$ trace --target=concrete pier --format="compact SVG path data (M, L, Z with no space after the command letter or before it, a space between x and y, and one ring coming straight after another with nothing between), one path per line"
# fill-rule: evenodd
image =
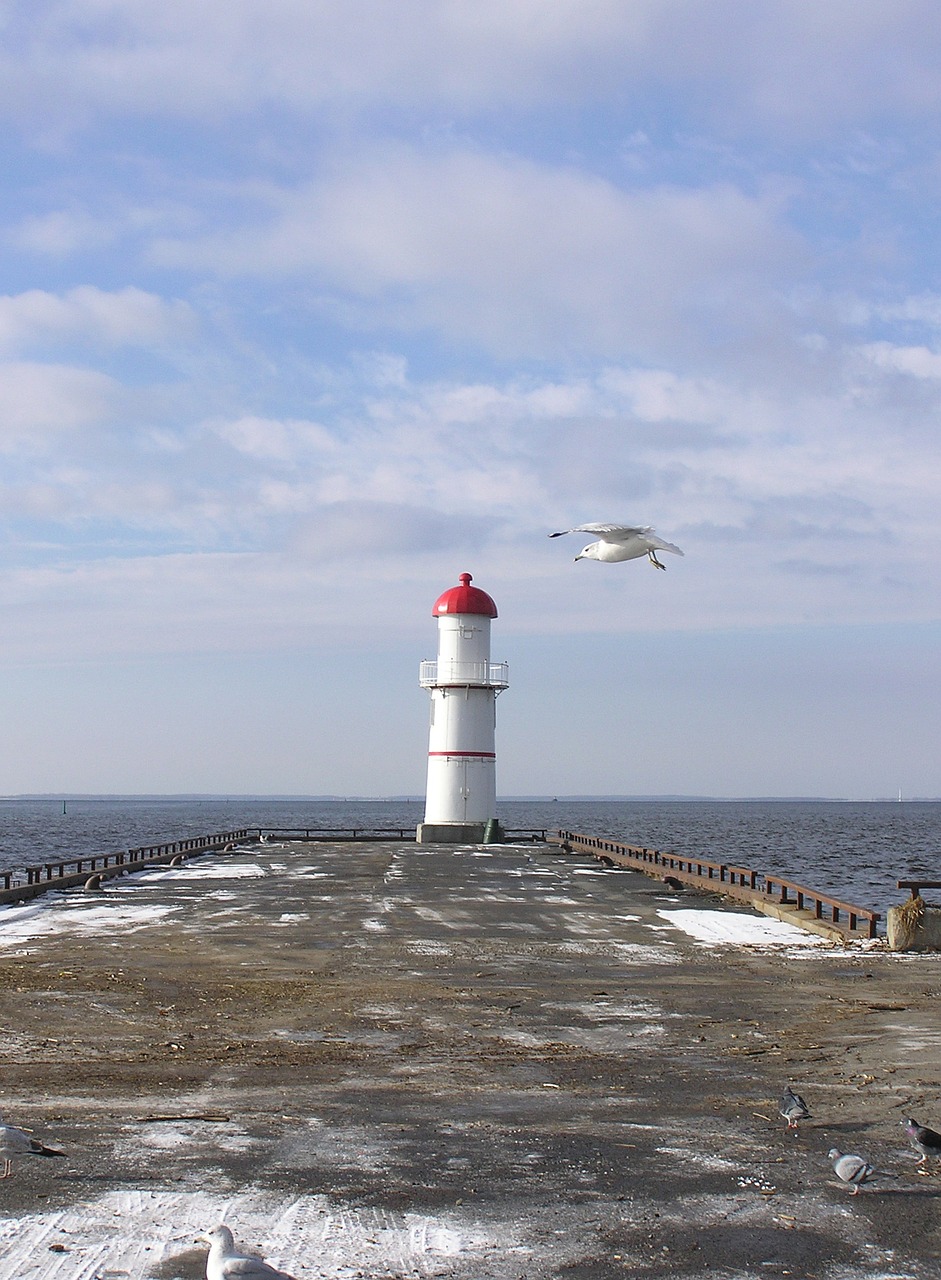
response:
M884 944L705 947L677 926L679 910L725 912L723 904L545 847L316 843L208 855L183 866L0 912L0 1012L4 1118L67 1152L67 1160L21 1159L0 1187L0 1280L93 1276L194 1280L205 1272L196 1234L225 1216L239 1243L303 1277L591 1278L941 1276L941 1174L921 1174L898 1122L904 1114L941 1128L941 1040L938 956L892 954ZM851 1197L834 1179L826 1157L831 1146L862 1154L893 1175ZM805 1094L814 1118L787 1134L776 1100L788 1082Z

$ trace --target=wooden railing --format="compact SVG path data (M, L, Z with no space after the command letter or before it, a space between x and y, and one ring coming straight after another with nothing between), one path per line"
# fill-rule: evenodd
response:
M71 888L83 883L92 875L110 878L170 863L175 859L224 849L227 845L258 836L258 829L243 828L210 835L191 837L132 849L48 862L25 867L18 872L10 870L0 873L0 904L32 898L51 890Z
M921 889L941 889L941 881L935 880L901 880L897 881L897 888L905 888L909 889L912 898L921 897Z
M285 828L263 827L255 829L254 836L264 842L270 838L282 841L318 842L323 841L368 841L377 840L414 842L416 837L416 826L405 827L363 828L353 827L331 828ZM547 829L525 828L513 829L500 827L503 839L545 843L547 839Z
M760 908L767 903L807 913L811 919L822 922L845 937L875 938L881 916L875 911L850 904L779 876L694 856L682 855L622 843L605 838L560 830L550 841L569 850L588 853L608 864L629 867L659 878L673 878L686 885L722 895ZM941 882L925 882L922 887L941 887Z
M321 842L415 841L415 826L375 828L293 828L247 827L210 835L186 838L122 851L87 855L75 858L50 861L13 870L0 871L0 904L32 898L51 890L72 888L83 884L93 875L109 878L167 864L183 857L224 850L228 844L275 841L283 842ZM546 843L547 829L503 829L502 839Z

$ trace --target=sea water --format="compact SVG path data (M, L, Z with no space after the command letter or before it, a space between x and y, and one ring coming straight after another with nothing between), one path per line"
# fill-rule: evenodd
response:
M908 895L896 887L898 879L941 879L941 802L618 800L500 800L497 811L505 829L554 831L564 829L685 855L694 855L783 876L853 904L881 911ZM422 818L423 802L416 800L292 800L244 798L62 798L0 798L0 871L246 827L309 828L413 829Z

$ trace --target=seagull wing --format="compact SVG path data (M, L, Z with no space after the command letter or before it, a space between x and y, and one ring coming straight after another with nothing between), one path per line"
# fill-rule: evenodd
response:
M676 545L657 537L652 529L641 531L645 541L653 550L665 550L683 557L685 553Z
M626 526L618 524L601 522L585 524L568 529L549 534L550 537L557 537L570 533L583 532L597 535L601 540L616 543L626 542L635 537L641 536L646 537L653 532L651 528L647 527ZM667 548L670 544L657 544Z
M223 1259L222 1266L222 1275L228 1280L289 1280L287 1274L271 1266L260 1258L244 1255L231 1255Z

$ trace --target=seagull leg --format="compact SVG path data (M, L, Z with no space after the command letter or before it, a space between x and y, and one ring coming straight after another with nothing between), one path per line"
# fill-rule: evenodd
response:
M6 1157L3 1162L3 1172L0 1176L0 1180L5 1179L12 1176L12 1160Z
M665 570L666 566L657 559L654 549L649 549L647 553L650 562L656 567Z

